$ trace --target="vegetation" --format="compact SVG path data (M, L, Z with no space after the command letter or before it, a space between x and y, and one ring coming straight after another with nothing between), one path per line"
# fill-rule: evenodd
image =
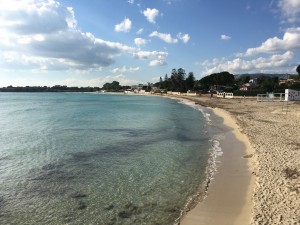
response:
M212 86L215 86L215 89L218 90L220 89L220 86L224 88L221 89L232 89L235 83L235 79L233 74L231 74L228 72L222 72L220 73L215 73L208 76L203 77L199 82L199 84L201 88L202 89L207 91L207 90L211 89Z
M194 88L195 82L195 78L193 73L191 72L189 73L187 77L186 78L186 73L184 69L180 68L178 70L174 69L172 69L170 77L166 74L164 78L164 81L160 76L160 81L157 83L153 85L160 88L160 89L164 89L168 91L172 91L185 92L189 90L193 90Z
M186 73L184 69L181 68L177 69L172 69L170 75L165 74L164 78L160 77L159 81L152 86L157 87L161 90L166 91L186 92L189 91L200 91L206 93L211 90L216 91L229 91L234 93L234 95L245 96L255 96L258 94L264 94L268 92L283 93L286 88L297 90L300 90L300 76L297 75L289 75L289 79L292 79L292 82L279 85L279 78L274 74L270 74L270 76L265 76L262 74L245 75L235 76L226 71L218 73L214 73L210 75L206 76L199 80L196 80L193 72ZM11 86L0 88L0 92L93 92L103 90L110 92L122 92L132 88L129 86L121 86L118 81L112 81L114 82L104 84L102 88L96 87L71 87L56 85L52 87L42 86L33 87L29 86L23 87L15 87ZM253 76L257 77L255 84L250 90L245 91L239 90L239 87L249 82ZM150 92L152 87L148 84L143 86L139 84L138 88ZM300 75L300 64L296 69L297 73Z
M185 70L181 68L177 70L173 68L170 75L166 74L164 78L160 77L160 81L153 85L167 91L187 92L188 90L193 91L200 91L206 93L211 90L218 91L229 91L234 93L234 95L245 96L255 96L258 94L264 94L270 92L283 93L285 88L290 88L296 90L300 90L300 83L290 83L279 85L279 78L276 74L272 74L268 76L261 74L255 74L257 78L255 78L256 82L252 89L245 91L239 90L239 87L247 83L251 80L251 75L247 74L239 76L235 76L226 71L218 73L214 73L210 75L206 76L199 80L196 80L193 72L190 72L187 77ZM289 75L289 78L300 82L300 76L296 75ZM300 70L300 64L297 69Z
M103 89L107 91L111 91L116 92L120 91L122 88L119 83L120 82L114 81L111 83L105 83L102 88Z
M120 82L114 81L110 83L105 83L101 89L109 92L122 92L126 90L132 88L129 86L122 86L118 83Z
M275 88L277 88L279 85L279 78L277 77L267 77L263 76L259 78L257 78L257 83L261 89L265 90L265 92L273 92Z
M250 90L237 90L233 91L233 94L236 96L257 96L257 94L266 94L266 91L263 89L254 89Z

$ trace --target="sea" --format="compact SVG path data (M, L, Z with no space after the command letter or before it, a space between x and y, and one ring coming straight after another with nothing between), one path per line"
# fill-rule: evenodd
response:
M125 225L129 224L150 225L172 225L178 222L184 211L196 201L205 197L209 181L214 171L216 155L220 154L217 137L221 133L210 119L210 112L198 105L182 102L178 100L156 96L148 96L116 94L68 93L0 93L0 224L27 225L58 225L62 224L83 225Z

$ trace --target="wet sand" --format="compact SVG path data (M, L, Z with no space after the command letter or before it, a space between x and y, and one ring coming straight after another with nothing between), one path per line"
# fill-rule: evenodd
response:
M223 153L223 155L218 157L217 172L214 176L209 187L207 197L202 201L193 209L184 216L180 224L183 225L233 225L250 224L252 204L251 197L254 178L251 174L250 164L248 158L244 156L252 154L251 146L246 136L240 133L235 122L228 113L220 109L214 109L213 111L215 115L222 118L225 136L220 143Z

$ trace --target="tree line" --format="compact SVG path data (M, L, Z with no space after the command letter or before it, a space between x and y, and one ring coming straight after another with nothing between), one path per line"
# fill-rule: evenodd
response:
M205 77L199 80L196 80L193 72L186 73L184 69L181 68L177 69L172 69L170 76L169 77L167 73L164 78L160 77L160 81L154 84L154 86L170 91L185 92L190 91L208 91L213 85L222 86L227 86L231 88L234 84L234 76L228 72L215 73Z
M251 91L240 91L239 88L243 85L249 82L252 76L248 75L236 76L226 71L218 73L214 73L204 77L199 80L196 80L193 72L186 73L184 69L181 68L172 70L170 75L166 74L163 80L161 76L159 81L153 85L167 91L185 92L189 90L192 91L196 91L207 92L211 90L228 91L233 92L238 95L245 95L246 93L251 94L253 91L253 95L259 94L263 94L267 92L284 92L284 88L290 88L296 90L300 90L300 65L296 69L297 75L290 75L289 78L299 81L291 84L283 84L279 85L279 77L272 77L263 75L256 79L256 87Z

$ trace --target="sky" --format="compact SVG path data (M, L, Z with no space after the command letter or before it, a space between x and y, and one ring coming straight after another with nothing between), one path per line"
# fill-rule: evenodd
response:
M225 71L235 74L256 73L296 73L296 68L300 63L300 0L112 0L0 0L0 87L12 86L52 86L56 85L101 87L105 82L119 81L121 85L130 85L149 82L154 83L159 81L159 77L170 76L172 69L182 68L188 73L193 72L197 80L209 74Z

